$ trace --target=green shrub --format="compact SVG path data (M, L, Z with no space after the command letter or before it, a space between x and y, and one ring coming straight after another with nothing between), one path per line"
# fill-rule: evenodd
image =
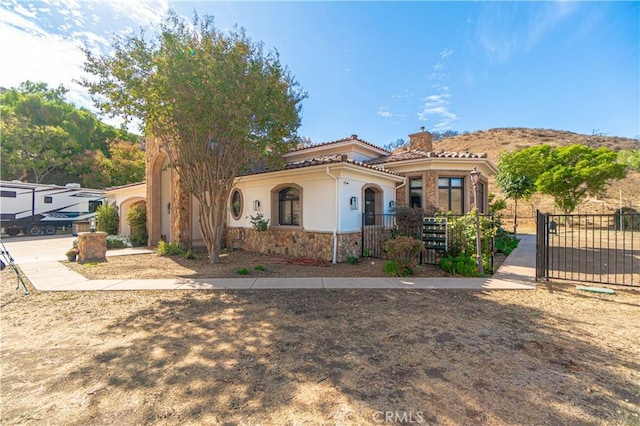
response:
M475 277L479 276L479 270L475 259L470 255L466 253L461 253L454 257L450 255L442 257L440 260L440 266L445 272L470 277Z
M265 231L268 229L269 223L269 219L264 219L264 216L260 213L258 213L254 216L249 216L251 224L256 231Z
M495 239L495 248L496 252L502 252L508 256L517 247L519 243L519 239L515 238L512 234L507 233L504 229L500 228L497 233Z
M235 272L239 275L248 275L250 272L248 268L240 268L242 269L239 269Z
M424 246L422 242L413 238L405 236L400 236L396 238L386 241L384 245L384 249L388 258L396 263L402 276L411 275L414 273L418 260L419 254L424 250Z
M164 241L160 241L157 246L156 253L161 256L183 256L186 251L180 244L176 243L168 243Z
M254 270L259 271L266 271L266 268L265 267L261 265L258 265L254 267Z
M476 233L475 208L470 212L460 217L448 216L447 227L448 247L447 254L451 256L455 257L462 253L476 253ZM483 243L489 241L495 237L498 228L491 218L486 216L479 216L481 240ZM487 250L487 244L483 244L483 252Z
M132 246L135 247L147 246L148 242L148 236L145 230L145 233L133 234L131 235L130 240Z
M348 263L352 265L356 265L358 262L358 258L352 255L348 257Z
M183 250L183 253L179 256L186 260L192 259L196 259L196 257L192 249L186 249L188 250Z
M146 209L142 204L136 204L130 208L127 214L127 221L131 228L131 244L136 247L139 246L146 246L148 242L147 220Z
M383 263L383 272L388 276L409 276L414 274L414 270L413 268L400 265L397 261L393 260L388 260Z
M123 235L107 235L106 241L107 243L107 249L124 248L128 246L128 237Z
M96 218L97 222L96 226L98 231L106 232L109 235L118 235L118 230L119 216L116 207L115 203L111 204L106 202L96 208Z

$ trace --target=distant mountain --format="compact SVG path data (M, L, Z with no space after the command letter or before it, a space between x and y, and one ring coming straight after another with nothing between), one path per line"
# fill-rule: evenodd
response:
M585 135L566 131L546 129L514 128L498 128L462 134L434 142L433 147L437 150L453 151L486 152L491 159L497 164L499 156L504 151L518 150L532 146L543 144L558 146L581 144L596 148L601 147L606 147L613 150L634 149L640 149L640 141L634 139L621 137L600 135Z
M640 141L635 139L597 134L591 135L579 134L567 131L547 129L513 128L497 128L484 131L471 132L433 142L434 150L482 153L486 152L489 158L498 164L500 154L506 151L518 150L537 145L546 144L554 146L560 146L576 144L583 144L594 148L605 147L617 151L621 150L640 149ZM632 207L640 211L640 172L629 172L626 178L612 183L603 197L589 199L575 212L605 213L613 211L618 207L622 198L622 205ZM518 214L529 216L538 208L543 211L554 211L553 202L549 197L535 196L533 202L519 206ZM490 191L501 196L500 190L490 178ZM508 209L513 210L511 204Z

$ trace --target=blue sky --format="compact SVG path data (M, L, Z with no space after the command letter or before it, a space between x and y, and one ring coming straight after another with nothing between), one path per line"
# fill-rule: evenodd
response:
M425 127L430 130L476 131L499 127L549 128L590 134L594 131L616 136L637 137L640 133L640 2L216 2L206 1L184 2L113 0L104 1L50 0L33 2L0 0L0 87L14 87L24 80L44 81L55 87L60 83L71 89L70 101L90 108L90 99L73 80L82 76L81 65L84 59L78 47L83 44L96 51L108 52L113 35L156 25L171 7L189 18L195 12L213 15L219 28L244 27L251 38L279 51L282 62L287 65L309 96L304 102L300 134L317 142L331 141L354 134L381 146Z

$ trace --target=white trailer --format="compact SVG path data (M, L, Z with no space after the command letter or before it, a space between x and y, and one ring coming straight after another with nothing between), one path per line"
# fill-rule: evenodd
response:
M27 235L52 235L56 233L58 227L72 227L74 221L85 221L93 217L98 206L102 204L105 196L105 191L83 188L76 184L68 184L64 186L25 183L18 181L0 181L0 227L4 228L6 233L13 236L22 232Z

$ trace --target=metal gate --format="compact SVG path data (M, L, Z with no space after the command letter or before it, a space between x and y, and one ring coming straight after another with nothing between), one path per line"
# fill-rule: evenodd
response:
M396 220L396 214L376 214L364 213L362 220L362 242L361 244L363 257L369 257L380 258L384 257L384 251L383 246L386 241L392 238L397 231Z
M545 214L538 212L536 220L536 279L555 279L632 286L640 286L640 214Z

